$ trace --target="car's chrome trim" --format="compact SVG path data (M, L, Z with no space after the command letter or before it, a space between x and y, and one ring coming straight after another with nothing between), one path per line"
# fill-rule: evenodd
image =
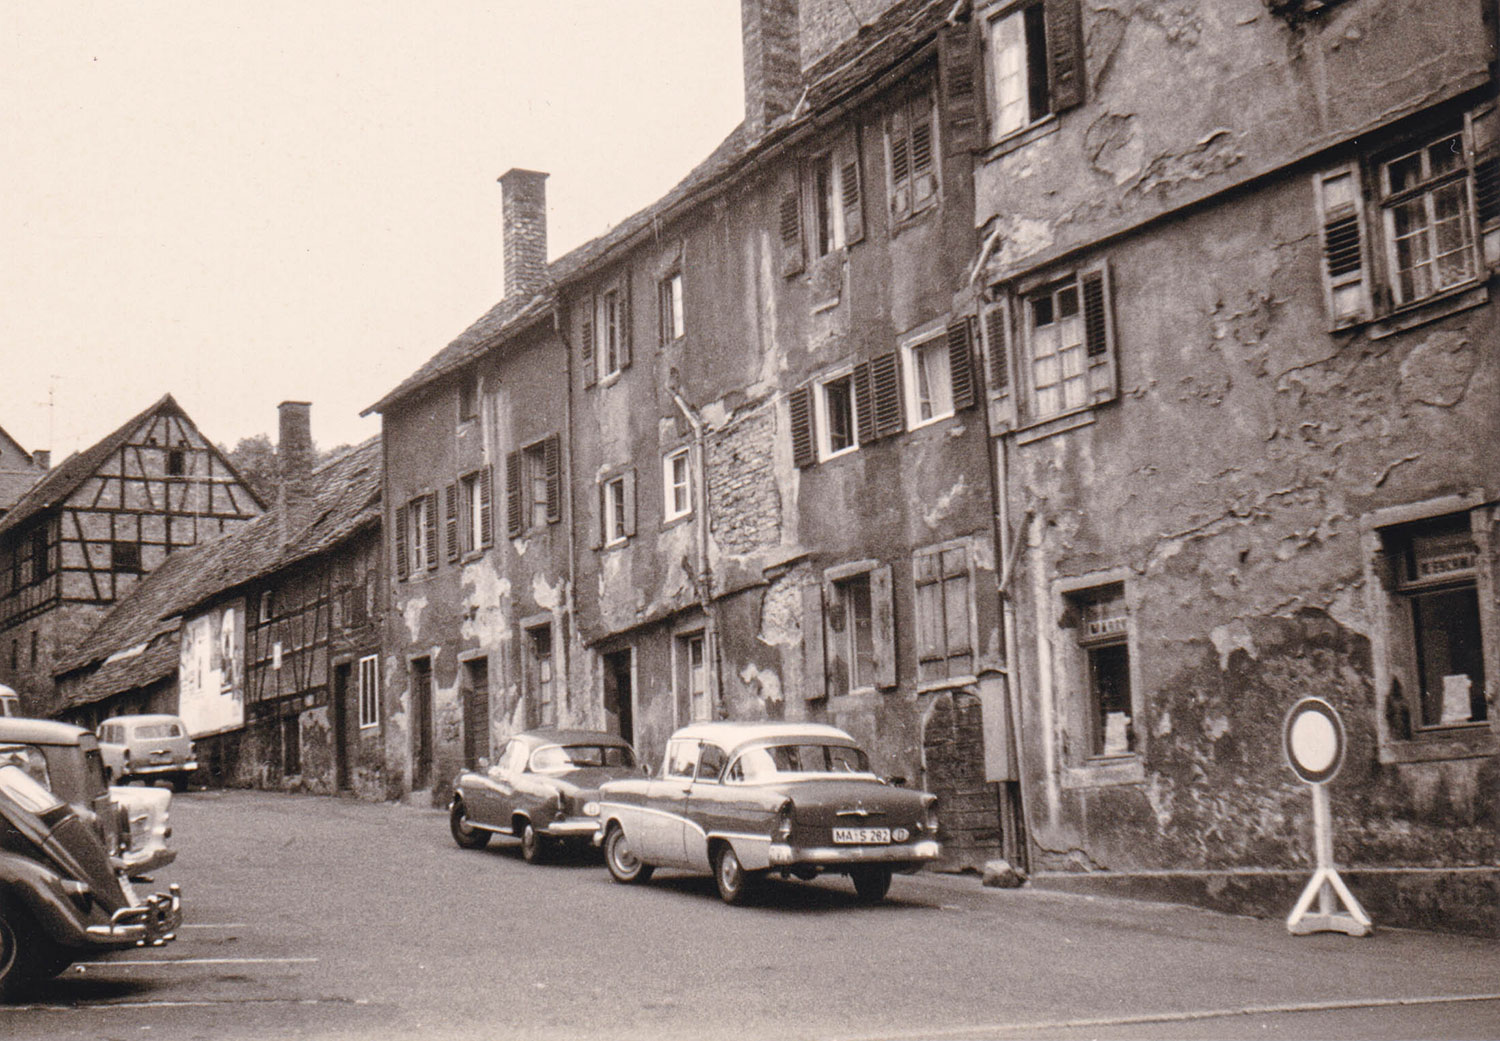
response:
M560 821L553 821L541 830L543 834L574 836L591 835L598 829L598 823L595 819L579 817Z
M139 904L118 909L113 913L109 924L88 925L86 932L91 939L112 943L132 943L138 946L160 946L175 939L182 922L182 905L180 887L174 882L165 894L159 893L147 897Z
M797 847L782 843L771 843L769 850L769 860L772 866L790 866L801 864L875 863L929 861L937 859L941 853L941 844L934 840L921 840L911 843L893 843L886 845L824 847Z

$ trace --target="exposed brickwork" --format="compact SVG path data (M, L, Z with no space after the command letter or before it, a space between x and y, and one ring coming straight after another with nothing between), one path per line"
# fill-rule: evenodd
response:
M711 439L708 444L709 499L711 504L711 532L721 551L730 554L742 554L777 545L781 537L781 500L776 481L774 458L776 429L773 410L763 409L737 421Z
M515 168L500 176L503 196L503 255L505 296L529 295L540 289L546 281L547 241L545 173Z
M801 61L804 68L811 66L845 40L857 34L860 25L870 23L892 4L892 0L802 0L800 13Z
M801 87L800 77L801 67L798 33L798 0L743 0L742 9L746 129L754 136L761 132L778 116L790 111L796 103Z

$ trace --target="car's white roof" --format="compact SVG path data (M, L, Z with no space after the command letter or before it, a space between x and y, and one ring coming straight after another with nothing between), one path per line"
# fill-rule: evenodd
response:
M173 722L182 723L181 716L169 714L137 714L112 717L104 720L100 725L109 724L131 724Z
M807 738L823 741L830 740L854 743L853 737L841 729L825 724L803 721L715 721L695 723L681 728L673 733L672 739L694 739L710 741L728 749L756 741Z

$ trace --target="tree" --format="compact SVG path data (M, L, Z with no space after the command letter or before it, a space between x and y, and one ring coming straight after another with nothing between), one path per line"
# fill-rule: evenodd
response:
M278 482L278 466L275 448L268 435L262 433L241 439L231 451L221 444L219 449L262 501L269 505L275 501Z

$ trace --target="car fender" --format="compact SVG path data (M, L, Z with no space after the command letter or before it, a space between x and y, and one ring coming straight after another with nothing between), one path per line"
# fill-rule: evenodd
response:
M91 944L87 931L89 919L62 891L63 877L29 857L0 851L0 905L23 907L38 926L52 939L63 946L83 947Z
M705 860L698 866L704 870L712 870L706 854L716 840L723 840L730 844L743 869L747 871L767 870L770 866L769 852L771 843L770 836L716 830L706 834L702 848L705 853ZM690 822L690 827L698 827Z

